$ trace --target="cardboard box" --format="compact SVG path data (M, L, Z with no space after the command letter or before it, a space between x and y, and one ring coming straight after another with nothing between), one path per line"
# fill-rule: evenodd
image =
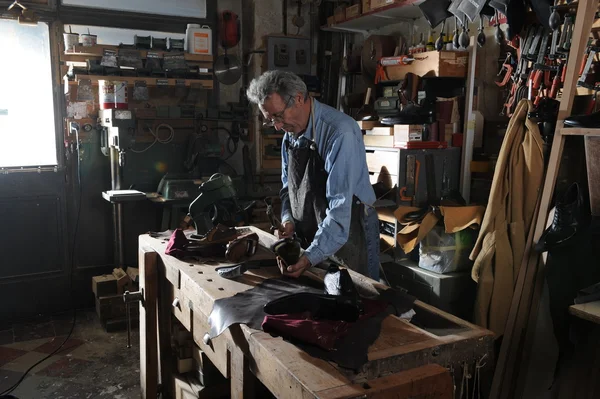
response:
M348 19L359 16L361 13L361 5L360 3L347 7L345 11L345 18Z
M335 17L333 16L329 16L327 19L327 25L330 26L334 25L335 23Z
M431 51L422 53L415 55L416 60L408 65L393 65L384 67L387 75L387 80L400 80L404 79L407 73L413 73L421 77L467 77L468 56L468 52L464 51Z
M113 269L113 275L116 279L117 287L117 294L123 294L127 289L128 291L131 287L131 280L128 274L121 268L117 268Z
M391 5L392 4L400 4L406 1L404 0L370 0L370 10L375 10L375 9Z
M421 141L423 132L423 125L394 125L394 145L398 145L395 143L403 143L415 141Z
M371 9L370 5L371 1L372 0L362 0L362 14L364 14L370 11Z
M111 274L104 275L96 276L92 277L92 290L96 298L101 297L109 296L117 294L117 279Z
M334 19L336 23L343 22L345 19L345 11L346 7L340 6L334 10Z

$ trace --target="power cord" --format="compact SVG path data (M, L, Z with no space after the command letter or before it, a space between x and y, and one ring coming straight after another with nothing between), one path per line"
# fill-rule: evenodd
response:
M74 229L73 240L71 251L71 269L69 275L69 285L70 301L73 305L73 318L70 330L67 336L59 347L45 357L34 364L26 370L17 382L0 394L0 399L19 399L14 396L10 395L24 380L30 371L43 362L60 351L61 349L71 337L76 324L76 308L74 304L73 285L73 272L75 261L75 253L77 236L81 211L82 192L80 155L79 138L79 128L74 129L76 135L77 163L77 175L79 191L78 208Z
M238 122L234 122L231 130L221 126L213 127L212 130L215 131L221 130L227 132L228 136L226 143L226 148L229 154L224 160L228 160L237 152L240 138L240 131Z
M148 127L148 129L153 137L154 137L154 141L143 150L137 150L131 149L131 152L136 153L143 153L147 151L151 148L157 143L168 144L174 140L175 134L173 127L168 124L164 123L157 126L155 132L152 128ZM169 132L169 136L165 139L161 139L159 136L159 132L161 128L166 128Z

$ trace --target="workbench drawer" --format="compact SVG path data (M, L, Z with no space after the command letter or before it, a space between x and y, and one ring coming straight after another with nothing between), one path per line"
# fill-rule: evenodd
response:
M374 150L366 149L366 159L369 172L380 173L385 173L385 171L391 175L397 175L399 168L399 155L398 151Z
M173 286L173 297L171 301L172 305L172 312L176 317L188 331L191 331L192 322L191 317L191 305L190 300L183 295L180 290Z

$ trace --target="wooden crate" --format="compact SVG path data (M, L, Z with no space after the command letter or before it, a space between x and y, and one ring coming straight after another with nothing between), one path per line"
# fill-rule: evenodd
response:
M415 55L416 60L408 65L398 65L385 67L386 72L389 80L402 80L407 73L413 73L421 77L467 77L468 52L464 51L430 51L421 53Z
M345 18L348 19L359 16L361 13L361 5L360 3L347 7L345 10Z
M345 19L345 11L346 7L340 6L338 6L334 11L334 19L336 23L343 22Z
M362 0L362 13L364 14L370 11L371 10L370 6L371 0Z
M373 10L394 4L400 4L406 2L406 0L370 0L370 2L369 6L370 10Z

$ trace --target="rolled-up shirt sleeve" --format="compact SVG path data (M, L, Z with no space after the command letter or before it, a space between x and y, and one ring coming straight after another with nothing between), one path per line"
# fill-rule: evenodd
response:
M312 265L316 265L337 252L348 240L351 221L351 213L353 197L353 189L356 185L356 181L360 172L359 168L361 164L353 161L361 157L365 157L364 151L354 134L350 132L339 132L332 138L333 140L324 157L325 161L325 168L328 174L326 186L326 196L328 203L328 208L325 219L319 224L317 232L312 242L305 252L305 254Z
M288 188L288 156L286 146L284 143L281 147L282 165L281 179L282 181L282 189L280 190L281 208L281 222L284 223L289 221L293 221L290 203ZM287 137L287 132L285 136L283 141L285 144Z

